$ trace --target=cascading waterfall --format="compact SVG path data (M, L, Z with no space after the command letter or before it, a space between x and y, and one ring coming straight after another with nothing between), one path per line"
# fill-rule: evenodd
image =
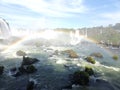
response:
M0 18L0 38L4 39L9 37L11 34L10 28L8 23L7 23L5 19Z
M70 34L71 39L70 44L72 45L76 45L81 42L82 38L82 36L80 34L79 30L75 30L75 33L71 31Z

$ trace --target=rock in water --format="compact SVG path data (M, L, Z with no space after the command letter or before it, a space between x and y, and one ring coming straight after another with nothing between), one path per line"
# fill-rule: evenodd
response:
M75 51L71 50L66 50L62 52L65 53L69 55L69 58L78 58L79 57Z
M39 60L35 58L25 57L24 56L22 63L22 65L30 65L35 63L39 61Z
M97 58L103 58L103 55L101 53L97 52L98 53L93 53L89 56L99 57Z
M27 85L27 89L25 90L33 90L34 88L34 81L29 81Z
M33 73L38 70L32 65L28 65L26 68L26 72L29 73Z
M0 66L0 75L2 75L4 70L4 66Z

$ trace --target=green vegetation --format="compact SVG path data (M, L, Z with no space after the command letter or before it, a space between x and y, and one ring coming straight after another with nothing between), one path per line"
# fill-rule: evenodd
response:
M93 57L89 56L86 58L87 61L93 64L95 64L96 63Z
M4 70L4 66L0 66L0 75L2 75Z
M116 55L115 54L112 58L115 60L118 60L119 57Z
M90 76L95 74L94 73L94 72L92 68L87 66L85 68L85 72L87 72Z

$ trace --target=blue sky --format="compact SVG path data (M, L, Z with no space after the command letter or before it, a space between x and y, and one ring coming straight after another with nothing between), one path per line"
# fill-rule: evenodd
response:
M98 26L102 25L105 26L109 24L114 24L120 22L120 0L0 0L0 16L8 21L11 27L22 28L30 28L34 29L41 28L76 28L87 27Z

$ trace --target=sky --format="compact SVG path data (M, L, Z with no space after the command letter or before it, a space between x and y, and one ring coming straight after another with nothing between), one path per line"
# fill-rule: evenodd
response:
M0 17L6 19L6 20L10 25L11 27L20 28L29 28L33 29L46 28L78 28L87 27L102 26L100 25L106 26L109 24L111 24L120 23L120 0L0 0Z

